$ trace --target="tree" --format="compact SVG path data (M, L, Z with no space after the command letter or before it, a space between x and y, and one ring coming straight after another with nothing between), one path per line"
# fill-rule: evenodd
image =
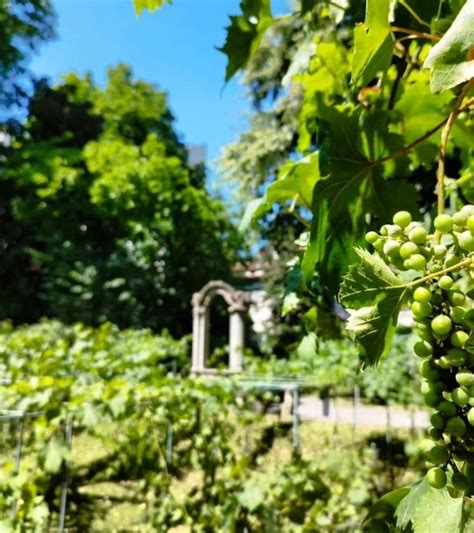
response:
M89 76L67 75L57 87L52 88L46 82L37 83L23 132L7 154L6 170L2 179L2 233L0 240L4 258L2 263L1 316L19 321L33 321L44 315L58 316L67 321L79 320L93 325L108 320L124 327L135 325L168 328L177 335L190 331L190 295L212 277L228 278L237 243L236 236L220 200L209 196L204 187L202 168L191 167L187 161L187 152L173 128L173 118L167 104L166 95L148 83L133 80L130 69L124 64L109 70L107 87L97 88Z
M54 37L54 29L55 17L51 0L0 0L0 106L8 107L14 104L23 103L28 92L24 82L27 74L27 61L31 53L36 51L40 43Z

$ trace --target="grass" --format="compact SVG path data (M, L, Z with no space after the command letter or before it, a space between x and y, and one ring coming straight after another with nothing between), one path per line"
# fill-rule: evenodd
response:
M147 498L142 496L133 501L135 495L140 493L139 482L98 482L80 487L80 493L92 497L99 503L100 515L95 517L90 525L92 531L138 531L142 532L153 531L145 526ZM355 432L352 426L321 421L304 421L300 426L301 455L305 459L311 459L326 467L334 450L340 450L344 455L367 443L374 434L380 435L380 428L357 428ZM111 425L102 429L100 439L84 433L74 437L71 459L73 469L86 467L95 461L106 458L113 448L114 438L120 431L120 427ZM263 472L288 462L292 458L291 431L291 422L274 425L279 428L268 451L260 457L256 470ZM238 431L231 436L233 446L245 449L252 446L264 427L268 427L279 420L274 416L268 416L251 427L240 427ZM173 477L171 481L171 493L176 502L182 502L193 488L200 485L202 477L200 471L190 471L181 479ZM410 439L409 431L398 430L391 433L390 439ZM171 530L177 533L183 533L190 530L184 526ZM411 481L409 472L407 480Z

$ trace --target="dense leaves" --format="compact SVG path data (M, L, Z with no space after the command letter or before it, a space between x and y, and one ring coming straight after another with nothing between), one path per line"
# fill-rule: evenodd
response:
M108 320L122 326L141 325L156 328L168 327L180 335L190 330L190 295L211 278L229 278L231 262L238 244L221 202L211 197L204 188L204 167L188 165L186 150L173 129L173 118L168 108L165 95L149 84L133 80L129 67L121 65L109 71L107 87L97 88L89 77L67 76L55 89L41 82L30 104L28 120L23 133L7 152L6 167L0 179L2 193L0 212L3 230L0 239L4 260L0 269L2 281L0 315L19 321L33 321L44 315L96 324Z
M261 417L254 408L262 401L229 380L203 381L167 376L174 361L179 368L187 354L187 343L141 330L121 331L109 324L94 329L78 324L66 326L58 322L45 322L15 329L9 324L1 324L0 337L2 349L0 353L2 414L24 412L37 414L24 419L21 471L15 469L14 451L19 432L18 422L1 420L2 436L0 444L0 528L7 531L16 529L56 529L64 464L68 460L67 527L73 529L144 528L161 531L181 526L211 530L237 530L244 528L290 530L301 528L356 527L368 507L374 502L382 487L391 488L400 470L394 468L388 475L385 462L372 451L354 445L334 451L332 426L318 431L317 442L311 427L307 435L308 449L317 448L310 458L290 457L288 424ZM66 444L64 430L71 417L73 422L72 450ZM112 521L116 513L121 513L119 525Z
M436 93L449 89L462 83L474 78L474 59L472 56L472 51L474 47L474 37L472 29L474 25L474 1L468 0L462 8L453 23L445 34L441 39L430 51L426 59L424 66L431 69L431 88Z
M51 0L1 0L0 5L0 106L8 107L14 104L23 103L28 93L27 74L27 61L32 52L36 51L41 42L50 39L54 36L54 14Z

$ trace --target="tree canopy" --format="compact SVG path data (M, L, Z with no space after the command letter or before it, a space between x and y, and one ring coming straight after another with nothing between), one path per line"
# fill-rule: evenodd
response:
M55 18L51 0L0 0L0 108L4 106L8 107L14 104L23 103L27 94L27 89L25 85L25 76L27 72L27 62L30 54L36 50L41 42L51 39L54 35L54 26Z
M37 83L23 130L7 150L5 167L0 181L2 230L0 245L3 253L0 315L19 321L32 321L44 315L94 324L109 320L121 326L139 325L171 329L176 335L189 331L189 303L192 293L212 277L230 278L230 266L236 247L236 236L220 200L209 196L205 188L203 165L190 166L186 149L176 134L165 94L152 85L134 80L128 66L120 65L109 70L106 88L97 87L91 78L68 73L55 88L43 81Z

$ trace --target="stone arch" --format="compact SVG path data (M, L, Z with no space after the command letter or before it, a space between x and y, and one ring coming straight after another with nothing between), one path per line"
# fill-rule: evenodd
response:
M224 281L210 281L201 290L193 294L192 300L193 316L192 359L192 373L199 374L213 372L205 367L209 354L210 305L216 296L221 296L228 306L229 318L229 371L239 373L242 369L244 342L244 322L243 315L247 312L249 300L248 293L237 290Z

